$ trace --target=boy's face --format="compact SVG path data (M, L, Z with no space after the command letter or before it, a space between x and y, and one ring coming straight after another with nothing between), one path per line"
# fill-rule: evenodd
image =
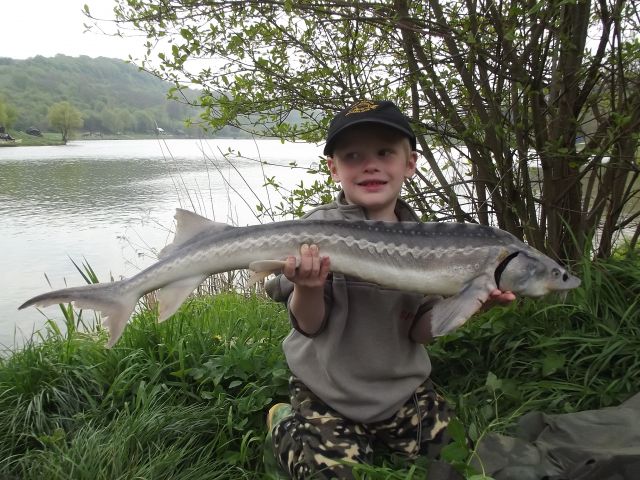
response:
M340 183L348 203L364 207L370 219L396 221L394 210L405 178L409 178L415 173L417 153L411 150L408 138L391 128L374 124L364 124L352 127L342 133L336 142L333 154L327 161L333 180Z

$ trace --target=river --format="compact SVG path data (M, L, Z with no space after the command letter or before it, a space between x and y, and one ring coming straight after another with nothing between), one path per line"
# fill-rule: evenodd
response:
M304 170L291 168L291 161L305 167L318 161L322 148L313 144L283 143L277 140L168 140L107 140L73 141L65 146L0 148L0 253L2 272L0 276L0 345L13 348L20 345L45 323L45 316L33 307L18 312L17 307L28 298L53 288L82 285L84 281L70 260L80 264L85 261L93 267L101 281L133 275L156 260L155 253L172 240L173 213L177 207L189 209L216 220L241 225L259 223L254 214L258 200L276 205L280 199L279 194L264 186L265 176L275 176L283 185L290 187L310 178ZM56 305L42 310L61 324L62 316Z

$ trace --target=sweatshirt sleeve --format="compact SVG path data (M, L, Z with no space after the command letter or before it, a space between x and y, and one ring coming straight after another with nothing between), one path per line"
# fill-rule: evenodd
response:
M308 337L314 337L318 335L325 329L332 306L331 281L331 275L325 284L324 292L325 314L320 329L311 335L301 330L298 325L297 319L294 317L289 308L289 299L294 287L293 283L286 278L283 274L280 274L265 283L265 290L268 296L275 301L281 302L287 305L289 316L292 327L301 334Z
M265 290L268 296L273 300L278 302L287 303L289 296L293 292L294 284L286 278L283 274L278 274L275 278L268 280L265 284Z

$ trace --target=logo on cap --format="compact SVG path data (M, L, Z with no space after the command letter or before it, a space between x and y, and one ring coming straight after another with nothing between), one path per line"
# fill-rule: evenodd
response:
M347 111L345 115L349 115L355 113L361 113L377 109L379 107L379 103L364 100L356 103Z

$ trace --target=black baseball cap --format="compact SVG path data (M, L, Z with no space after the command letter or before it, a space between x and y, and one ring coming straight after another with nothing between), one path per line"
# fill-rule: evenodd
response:
M340 133L352 126L365 123L374 123L388 126L397 130L406 135L409 139L411 144L412 150L416 150L416 137L407 118L393 102L389 101L377 101L361 100L338 113L332 120L329 127L326 142L323 153L326 155L333 155L335 141Z

